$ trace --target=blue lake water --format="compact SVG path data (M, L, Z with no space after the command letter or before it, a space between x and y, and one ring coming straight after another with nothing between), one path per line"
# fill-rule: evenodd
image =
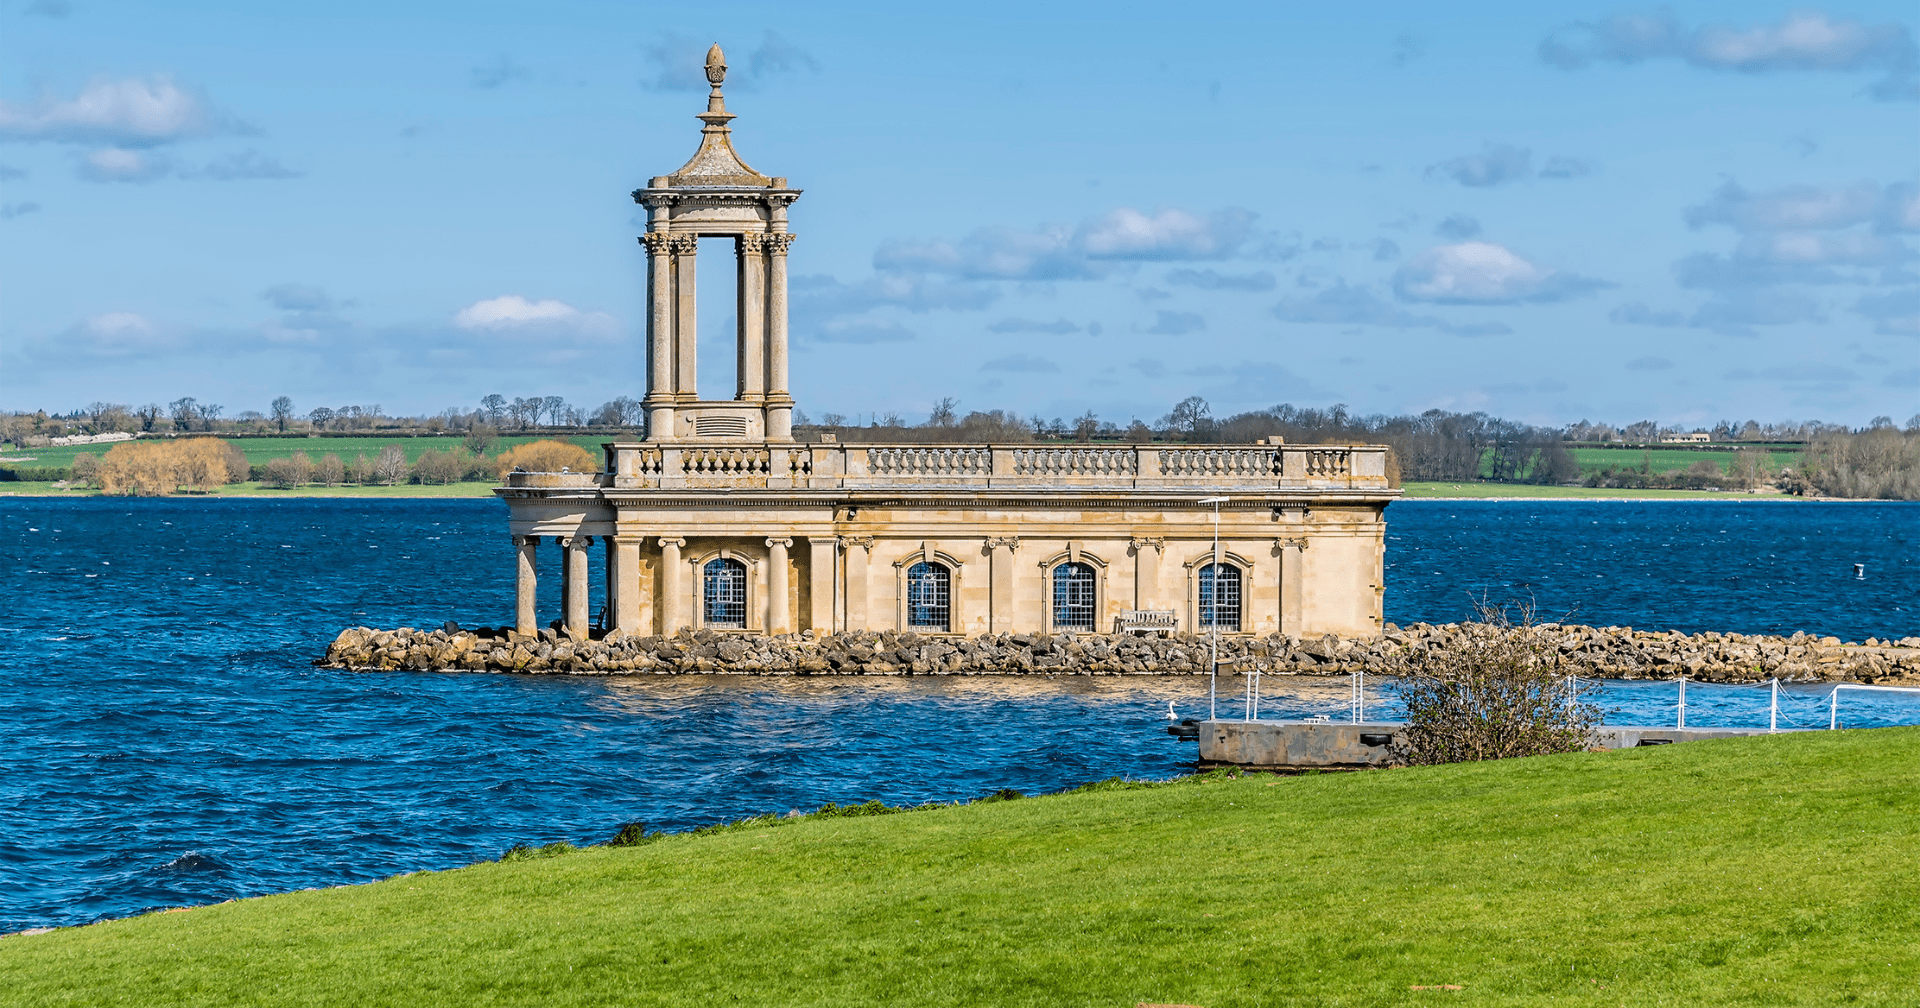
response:
M893 804L970 798L1002 787L1037 793L1111 775L1166 777L1185 771L1193 749L1161 732L1170 702L1186 717L1206 711L1206 679L1073 678L767 679L717 676L592 678L320 671L307 665L340 627L504 623L511 608L511 551L496 501L0 500L0 739L0 932L470 863L519 842L602 841L628 820L673 830L765 812L876 798ZM1387 611L1395 623L1462 619L1475 599L1532 598L1542 613L1586 623L1750 632L1820 631L1850 639L1920 635L1920 505L1753 502L1404 502L1391 506ZM1761 688L1693 686L1688 689L1688 724L1765 725L1768 698ZM1269 678L1262 683L1266 717L1345 712L1348 682ZM1619 723L1672 723L1672 684L1611 683L1603 700ZM1920 695L1845 698L1846 725L1920 723ZM1783 727L1826 725L1828 687L1785 689ZM1221 682L1221 713L1241 711L1238 679ZM1375 684L1369 713L1394 712Z

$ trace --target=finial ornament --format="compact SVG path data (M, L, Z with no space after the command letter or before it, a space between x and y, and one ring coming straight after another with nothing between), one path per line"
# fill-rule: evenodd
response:
M713 87L718 88L724 80L727 68L721 48L717 43L712 45L707 54L705 64L705 76Z

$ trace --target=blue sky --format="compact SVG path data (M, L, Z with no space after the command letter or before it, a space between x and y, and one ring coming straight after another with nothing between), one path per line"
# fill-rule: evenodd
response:
M124 4L85 0L5 0L0 36L0 408L65 410L96 400L136 403L190 396L237 414L285 393L301 408L377 403L394 413L472 406L483 394L562 396L581 407L644 391L644 262L630 190L684 162L697 144L705 46L726 46L735 144L749 165L807 191L794 210L794 391L808 414L896 411L915 421L945 395L971 409L1152 421L1189 394L1207 397L1218 415L1285 402L1365 411L1480 410L1537 423L1819 419L1856 424L1920 412L1920 117L1920 56L1910 4L1874 1L1839 7L1474 3L1122 5L876 5L532 3ZM725 284L703 271L703 380L729 383Z

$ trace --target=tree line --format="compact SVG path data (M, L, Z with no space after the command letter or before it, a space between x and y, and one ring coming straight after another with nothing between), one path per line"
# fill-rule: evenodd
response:
M387 445L371 457L362 451L349 461L330 451L316 459L304 451L253 466L235 443L217 438L120 442L101 456L82 452L75 456L68 479L79 486L95 488L108 495L165 496L184 491L206 493L226 485L257 481L266 488L289 489L304 486L447 484L464 481L495 481L514 469L593 472L601 468L590 451L568 442L545 440L519 445L493 456L458 444L445 449L428 449L410 463L401 445Z

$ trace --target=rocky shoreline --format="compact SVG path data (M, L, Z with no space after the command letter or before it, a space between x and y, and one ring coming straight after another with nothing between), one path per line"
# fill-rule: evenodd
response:
M584 638L549 629L533 635L486 627L465 630L451 622L436 630L353 627L342 632L315 666L338 669L503 672L546 674L939 675L1059 674L1084 675L1205 675L1211 654L1206 637L1002 634L967 638L888 632L852 632L816 638L810 633L772 637L688 630L672 636L607 635ZM1682 676L1710 682L1813 681L1893 682L1920 681L1920 637L1852 643L1801 633L1783 636L1636 631L1631 628L1546 624L1512 629L1559 649L1578 674L1600 678L1671 679ZM1448 650L1462 642L1477 624L1388 626L1382 635L1367 639L1222 636L1220 657L1242 659L1233 669L1285 675L1391 674L1408 651Z

